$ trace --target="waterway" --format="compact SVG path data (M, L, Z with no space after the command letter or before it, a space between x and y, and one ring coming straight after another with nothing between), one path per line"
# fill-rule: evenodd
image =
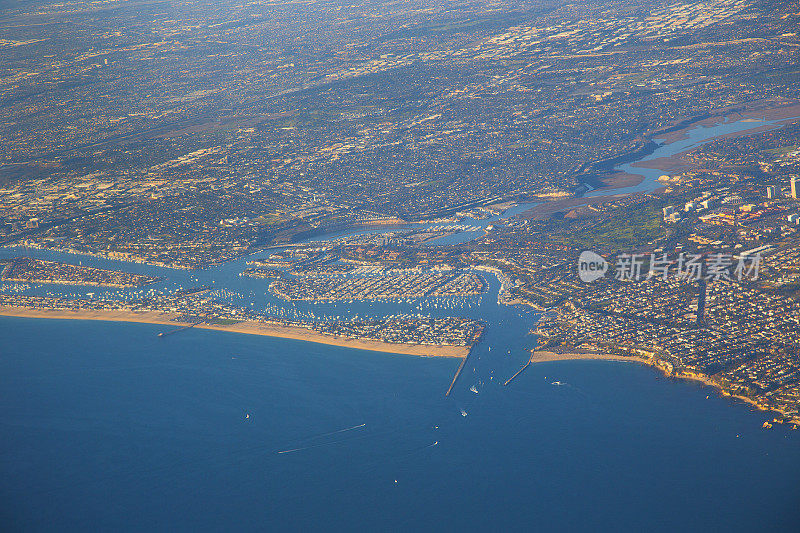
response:
M651 192L664 184L658 182L658 177L669 173L663 170L643 167L637 165L661 158L668 158L711 142L726 135L745 135L760 128L768 126L780 127L783 122L800 117L794 117L786 119L770 120L749 118L738 120L732 120L727 116L726 119L718 123L709 125L700 125L687 129L682 137L667 144L662 141L657 140L658 147L650 154L630 163L625 163L614 167L614 171L638 175L644 178L642 182L638 184L613 190L613 194L626 194L642 192ZM594 191L584 196L595 196L608 194L608 191Z

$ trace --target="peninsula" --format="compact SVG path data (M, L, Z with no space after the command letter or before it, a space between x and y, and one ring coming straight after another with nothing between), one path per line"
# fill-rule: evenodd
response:
M468 355L471 345L439 344L420 342L411 342L412 336L408 336L410 342L393 342L363 333L358 336L352 335L329 333L337 330L336 325L326 324L326 332L318 331L319 326L312 324L248 318L240 320L232 319L209 319L205 320L187 317L178 313L154 310L138 311L122 309L60 308L45 307L41 308L18 306L0 305L0 316L8 316L28 318L112 321L168 325L170 329L161 333L166 333L181 328L193 327L203 329L290 339L371 351L428 357L448 357L463 358ZM349 331L356 331L351 323L348 328ZM390 322L382 329L391 329ZM476 338L480 335L480 327L475 334Z

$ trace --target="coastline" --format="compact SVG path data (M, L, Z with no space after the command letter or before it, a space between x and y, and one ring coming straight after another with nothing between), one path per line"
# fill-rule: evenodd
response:
M193 326L191 323L174 320L179 315L171 313L119 311L36 309L24 307L0 306L0 316L72 320L91 320L155 324L171 326L175 329L190 326L200 329L283 338L363 350L426 357L442 357L465 358L470 350L470 346L435 346L411 344L390 343L377 340L348 338L322 334L302 327L272 324L250 320L244 320L230 325L212 324L198 324Z
M769 411L780 414L786 418L788 424L800 424L800 418L771 407L763 405L748 397L731 393L709 376L696 373L676 373L660 365L652 359L638 356L625 356L608 354L597 352L569 352L559 353L548 351L531 350L530 364L537 363L576 360L603 360L621 362L633 362L643 364L659 370L666 376L681 379L699 382L718 390L720 394L726 397L738 399L750 405L760 411Z

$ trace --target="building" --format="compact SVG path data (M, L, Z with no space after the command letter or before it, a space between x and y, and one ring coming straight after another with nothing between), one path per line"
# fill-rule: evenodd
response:
M769 186L766 188L767 198L768 199L773 199L777 198L776 189L777 188L773 186Z
M791 194L792 198L796 199L800 199L800 177L796 176L792 176L791 181Z
M700 206L704 209L710 209L716 206L716 200L711 198L710 198L700 202Z
M700 217L700 221L707 224L725 226L725 225L734 226L736 225L736 218L735 214L725 213L711 213L713 214L705 215Z
M759 255L770 250L775 247L772 245L766 245L742 252L739 255L740 258L743 258L752 256Z

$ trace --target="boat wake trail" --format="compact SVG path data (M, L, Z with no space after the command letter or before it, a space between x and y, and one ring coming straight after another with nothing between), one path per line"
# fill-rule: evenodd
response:
M366 426L366 422L361 424L350 427L329 432L320 434L309 438L309 440L346 432L354 430L359 429Z
M553 386L560 387L566 390L576 393L583 398L588 398L589 396L588 394L578 387L577 387L566 382L558 381L554 381L550 383Z
M277 454L283 454L292 453L324 446L336 444L349 439L344 440L339 440L314 444L278 451ZM354 426L314 436L309 439L314 439L343 433L356 430L365 427L367 423L362 423Z

